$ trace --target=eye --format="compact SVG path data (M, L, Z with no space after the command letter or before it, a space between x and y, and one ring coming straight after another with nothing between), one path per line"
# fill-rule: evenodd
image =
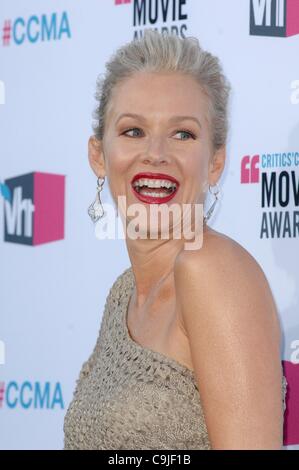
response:
M130 129L129 129L123 132L124 136L125 135L129 132L136 130L141 130L138 128L132 128ZM131 137L133 136L128 136Z
M180 133L187 134L192 137L192 139L196 140L194 139L196 139L195 135L191 132L186 130L178 130L177 133ZM187 140L185 139L180 139L183 140Z

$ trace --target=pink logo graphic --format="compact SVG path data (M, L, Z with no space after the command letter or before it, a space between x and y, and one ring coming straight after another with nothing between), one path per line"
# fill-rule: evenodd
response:
M115 0L115 5L127 4L131 3L131 0Z
M294 445L299 444L299 364L295 364L289 361L282 361L284 371L288 384L286 398L286 408L284 418L284 445Z
M294 35L299 34L299 0L287 0L286 5L286 37Z
M34 199L35 209L33 235L33 245L36 245L62 239L64 238L64 210L65 188L65 176L45 173L35 172L34 175Z
M287 37L299 34L299 0L250 0L250 34L253 35L279 37Z
M255 155L251 158L248 154L242 158L241 163L241 183L243 184L254 183L258 183L259 181L259 170L258 166L260 158L259 155Z
M5 20L4 23L4 25L2 29L3 34L2 38L3 44L3 46L7 46L10 45L11 29L11 21L9 20Z
M4 382L0 382L0 408L2 408L3 400L4 402L5 388L5 384Z
M4 240L10 242L29 245L37 245L63 239L64 237L64 217L65 195L65 176L62 175L38 172L33 172L26 174L11 178L5 180L5 185L11 195L11 200L4 200Z

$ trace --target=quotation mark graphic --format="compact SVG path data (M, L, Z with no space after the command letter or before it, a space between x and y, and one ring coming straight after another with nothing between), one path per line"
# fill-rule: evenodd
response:
M5 387L5 382L0 382L0 408L2 408L2 405L4 401Z
M241 163L241 182L242 184L251 183L258 183L259 181L259 170L258 166L259 160L259 155L253 155L255 156L251 157L248 155L242 158Z
M3 31L2 29L3 33L2 39L3 41L3 46L7 46L10 44L11 32L11 21L9 20L5 20L4 22Z

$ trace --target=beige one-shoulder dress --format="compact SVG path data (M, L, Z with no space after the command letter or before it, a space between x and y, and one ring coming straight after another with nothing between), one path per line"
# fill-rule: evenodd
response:
M120 274L109 291L106 301L97 342L89 359L83 364L76 386L73 398L68 408L64 422L64 449L157 449L201 449L206 450L211 449L197 384L193 371L171 358L136 343L131 337L128 330L126 320L128 304L134 285L134 278L131 266ZM282 404L284 411L287 381L283 374L282 391Z

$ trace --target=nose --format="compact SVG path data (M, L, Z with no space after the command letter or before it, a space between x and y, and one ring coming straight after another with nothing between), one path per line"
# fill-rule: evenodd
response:
M143 157L143 163L147 164L151 164L155 166L156 166L169 163L170 159L170 158L166 153L164 149L164 147L161 140L157 139L156 139L151 142L151 143L148 148Z

